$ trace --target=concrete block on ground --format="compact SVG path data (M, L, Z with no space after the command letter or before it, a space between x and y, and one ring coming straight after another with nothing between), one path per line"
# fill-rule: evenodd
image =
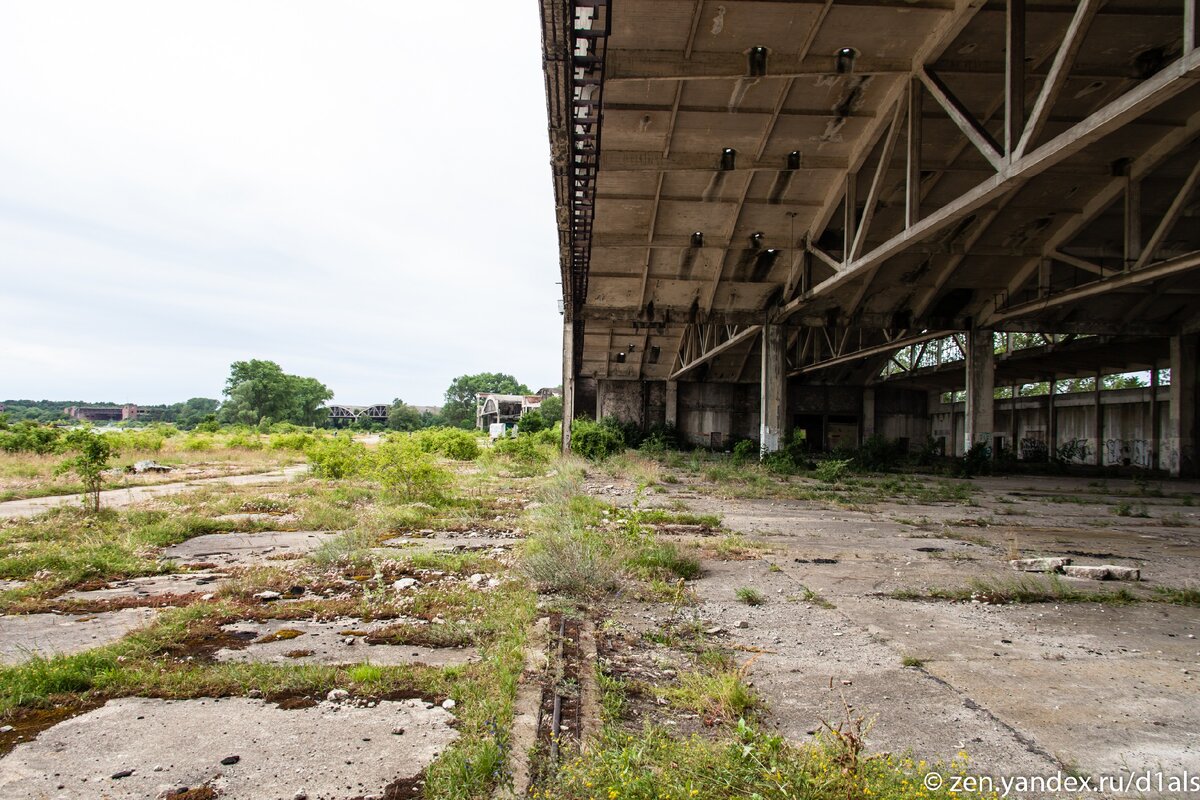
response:
M1110 565L1075 565L1065 567L1064 572L1069 577L1094 580L1115 580L1140 581L1140 568Z
M1034 558L1010 560L1010 566L1019 571L1032 572L1062 572L1071 562L1070 558L1051 557L1049 558Z

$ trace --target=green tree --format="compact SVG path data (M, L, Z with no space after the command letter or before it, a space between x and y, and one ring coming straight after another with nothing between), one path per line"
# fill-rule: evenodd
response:
M100 494L103 483L103 473L109 466L109 459L118 451L109 438L87 429L71 431L64 439L65 448L76 454L61 463L56 470L59 474L72 471L78 475L85 488L84 500L85 508L96 514L100 509Z
M223 392L228 399L221 409L221 420L227 423L255 425L264 420L272 422L286 421L301 425L317 425L326 416L322 405L333 396L331 391L317 379L287 374L273 361L256 360L234 362Z
M164 420L170 422L174 422L178 428L186 430L194 428L209 416L216 413L220 405L218 400L210 398L191 398L185 402L173 404L167 407Z
M445 404L442 410L442 416L446 425L464 428L471 428L475 426L478 393L529 394L528 386L518 382L512 375L497 373L480 373L475 375L464 375L454 379L445 393Z
M396 398L389 409L387 419L387 428L396 431L413 431L422 427L421 414L413 407Z
M521 435L529 434L533 434L545 429L547 426L545 419L539 410L531 410L522 415L518 424L518 430Z
M563 402L561 397L557 396L551 396L544 399L540 405L538 410L548 426L553 426L553 424L562 420L563 412Z

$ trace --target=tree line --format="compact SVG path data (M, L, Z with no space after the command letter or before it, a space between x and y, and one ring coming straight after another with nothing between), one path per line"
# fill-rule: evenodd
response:
M317 378L288 374L274 361L251 359L232 363L221 399L197 398L164 406L143 407L155 410L154 420L171 423L182 429L215 428L224 425L244 425L266 427L282 422L313 427L328 425L327 404L334 393ZM434 427L474 428L476 420L477 397L481 393L530 394L530 388L508 373L479 373L456 377L444 393L444 404L438 413L420 410L396 397L390 405L386 424L362 419L355 427L410 431ZM27 421L47 424L67 420L66 408L73 406L120 408L120 404L74 401L4 400L4 415L11 422ZM537 420L530 419L530 425L544 424L548 426L561 419L561 398L551 397L544 401Z

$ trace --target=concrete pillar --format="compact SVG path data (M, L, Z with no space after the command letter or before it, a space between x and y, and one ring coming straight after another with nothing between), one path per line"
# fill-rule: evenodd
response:
M1094 434L1096 450L1094 461L1095 465L1099 467L1104 466L1103 415L1103 409L1101 403L1101 395L1103 380L1103 376L1098 372L1095 377L1094 400Z
M672 427L678 427L678 381L666 381L665 398L665 425Z
M1200 448L1197 441L1197 393L1196 389L1197 361L1200 356L1200 336L1194 334L1185 336L1173 336L1170 342L1171 375L1169 416L1167 430L1164 439L1164 455L1171 477L1193 477L1200 473Z
M760 387L760 446L763 452L775 452L781 448L784 440L787 399L787 384L785 327L778 325L763 325L761 338L762 360Z
M1057 383L1055 379L1051 378L1048 384L1049 390L1047 400L1047 425L1048 457L1052 460L1057 457L1057 440L1058 436L1055 398Z
M964 431L964 454L973 444L982 443L990 447L994 422L994 353L993 334L992 330L974 329L967 333L966 374L966 407Z
M1161 467L1159 456L1160 450L1160 419L1158 403L1159 375L1158 365L1156 361L1152 365L1150 377L1150 389L1149 418L1148 425L1149 429L1150 449L1147 465L1149 469L1157 469Z
M1010 417L1009 421L1010 429L1010 447L1014 454L1019 457L1020 451L1018 436L1019 436L1018 415L1017 403L1021 388L1018 384L1011 387L1010 402ZM1010 334L1008 341L1011 353L1011 347L1012 339Z
M865 387L862 394L861 435L861 441L865 441L876 434L875 416L875 390L870 387Z
M607 380L597 378L596 383L596 396L595 415L597 422L605 417L605 400L607 392Z
M571 428L575 413L576 376L575 367L575 346L574 325L573 321L565 320L563 338L563 368L562 449L564 454L569 454L571 450Z

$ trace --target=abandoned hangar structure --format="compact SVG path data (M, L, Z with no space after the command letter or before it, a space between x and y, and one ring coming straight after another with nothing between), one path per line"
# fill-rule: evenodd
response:
M541 0L544 62L563 289L564 418L611 415L643 425L672 424L694 443L722 446L749 437L773 451L797 428L819 447L880 434L917 442L939 434L953 453L978 442L1008 446L1038 438L1051 450L1077 440L1101 464L1123 459L1136 439L1136 462L1177 475L1197 473L1197 343L1200 324L1200 65L1194 0ZM1101 375L1150 370L1151 387L1102 393ZM1056 380L1097 377L1091 398L1054 394ZM1040 398L1021 396L1020 384L1050 381L1051 391ZM1009 400L995 398L996 387L1018 387ZM1114 439L1127 445L1115 456L1102 445Z

